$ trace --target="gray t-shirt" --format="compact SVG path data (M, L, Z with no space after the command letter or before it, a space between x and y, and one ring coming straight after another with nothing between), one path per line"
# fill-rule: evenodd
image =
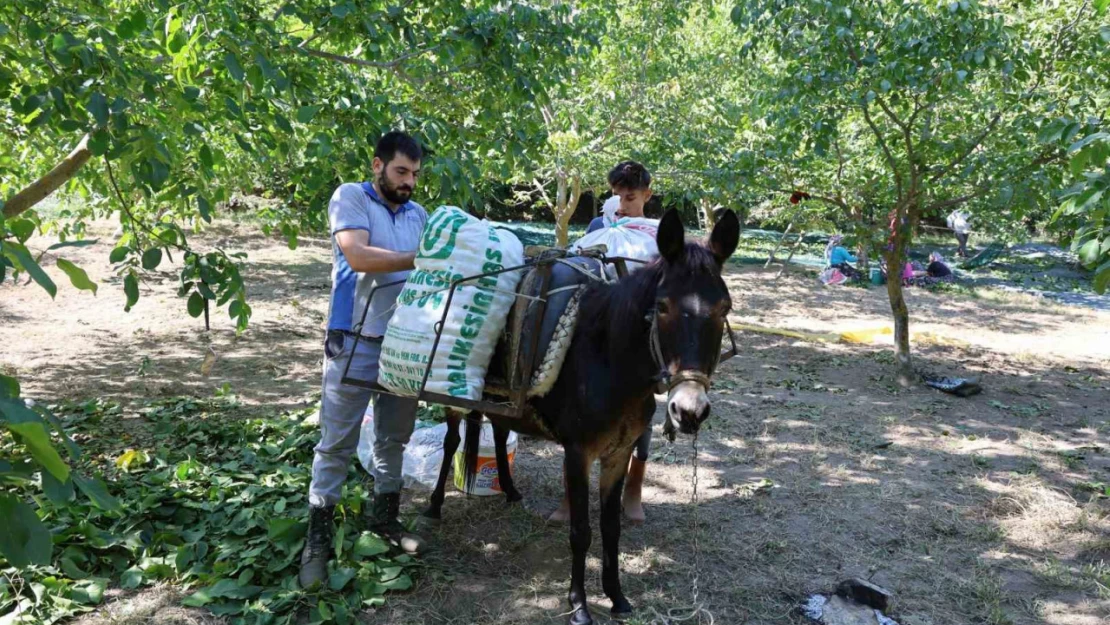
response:
M395 213L385 206L370 183L344 183L337 188L329 203L328 212L333 248L332 287L327 329L354 331L360 322L371 290L378 285L406 279L410 271L379 273L359 273L352 270L335 240L335 235L338 231L355 229L368 231L370 246L398 252L416 252L428 216L422 206L411 201L399 207ZM404 285L400 284L376 291L360 332L366 336L379 337L384 335L397 298Z

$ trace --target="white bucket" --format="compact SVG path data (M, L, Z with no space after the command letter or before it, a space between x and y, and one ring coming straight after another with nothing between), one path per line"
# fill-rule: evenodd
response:
M487 420L483 419L479 439L479 451L474 485L471 494L481 496L489 496L502 494L496 460L496 451L492 426ZM453 459L454 483L458 490L465 492L464 472L465 462L463 447L461 444ZM506 448L510 473L514 463L517 444L517 432L510 432L506 444ZM467 422L463 421L460 426L460 436L465 442Z

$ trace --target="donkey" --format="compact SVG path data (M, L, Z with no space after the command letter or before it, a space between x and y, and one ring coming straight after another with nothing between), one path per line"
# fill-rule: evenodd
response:
M721 216L706 245L686 242L684 227L676 211L670 210L663 216L656 235L660 258L616 283L590 285L581 297L577 326L565 362L550 393L531 399L524 419L487 415L493 425L500 485L510 503L521 500L508 469L506 443L510 430L556 440L563 446L567 493L570 505L570 542L573 558L569 596L571 625L593 624L584 587L586 553L592 543L588 499L589 470L595 459L601 461L600 493L603 552L602 588L612 603L611 614L618 619L631 615L633 608L622 592L618 566L621 495L633 444L650 424L655 409L654 390L664 381L668 394L665 433L695 434L711 412L707 391L719 360L722 336L732 301L720 271L737 246L741 225L732 210ZM449 428L444 443L444 461L425 518L434 522L441 518L445 483L460 440L457 427L462 413L449 412ZM469 413L464 448L467 484L472 483L477 462L481 413Z

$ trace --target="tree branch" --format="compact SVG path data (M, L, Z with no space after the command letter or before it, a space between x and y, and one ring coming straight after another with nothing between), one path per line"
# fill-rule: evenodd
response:
M901 173L897 167L896 162L884 139L883 138L881 132L871 117L866 101L862 106L863 115L868 125L871 129L877 140L885 156L894 176L899 198L903 198L903 182Z
M956 198L936 202L928 206L923 212L931 212L962 204L979 197L992 190L995 181L990 180L981 184L975 191ZM1019 178L1027 172L1049 163L1062 159L1067 153L1054 148L1032 160L1025 166L1007 174L1011 178Z
M410 60L433 51L441 47L437 45L407 53L389 61L370 61L323 51L318 49L305 47L296 47L290 49L304 54L315 57L351 65L374 68L389 69L397 68L406 61Z
M900 128L904 131L908 131L908 127L906 123L902 122L892 110L887 105L881 96L876 95L876 100L886 115Z
M969 146L967 149L948 165L944 167L931 178L929 183L935 183L947 176L950 172L972 153L993 130L1002 116L1001 110L993 117L984 130Z
M90 135L85 134L74 149L57 165L46 174L14 195L5 202L3 208L3 215L5 219L10 219L29 209L47 197L71 179L84 164L89 160L92 155L87 146Z
M551 201L550 197L547 193L544 185L540 183L538 179L533 178L533 183L540 195L547 204L554 206Z

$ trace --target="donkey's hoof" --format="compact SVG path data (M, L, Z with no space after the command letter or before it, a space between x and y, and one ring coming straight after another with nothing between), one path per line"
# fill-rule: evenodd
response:
M523 496L518 493L506 493L506 504L509 505L518 504L523 501Z
M417 529L424 530L433 530L437 528L443 523L441 518L429 516L426 513L416 516L414 523Z
M588 608L583 607L575 610L571 615L568 621L568 625L595 625Z
M613 601L613 606L611 609L611 617L615 620L620 621L631 618L634 610L632 605L625 598L621 597Z

